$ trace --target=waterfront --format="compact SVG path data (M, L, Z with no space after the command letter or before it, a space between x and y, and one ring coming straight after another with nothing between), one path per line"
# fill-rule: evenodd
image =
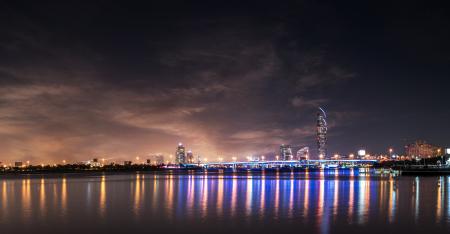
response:
M6 176L0 177L0 227L2 233L114 233L137 232L170 233L268 233L272 232L287 233L329 233L352 232L378 233L382 232L395 233L417 233L421 232L448 233L450 229L450 177L419 177L376 175L370 172L364 173L353 170L326 170L313 172L254 173L227 173L194 171L178 174L163 172L93 175L36 175Z

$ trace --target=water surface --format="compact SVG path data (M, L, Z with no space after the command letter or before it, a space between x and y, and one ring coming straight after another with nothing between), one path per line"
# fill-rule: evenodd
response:
M127 233L139 232L152 233L355 233L450 233L450 177L402 177L382 176L354 171L321 171L323 172L267 173L216 173L192 172L184 174L150 173L95 175L60 175L6 176L0 177L0 233Z

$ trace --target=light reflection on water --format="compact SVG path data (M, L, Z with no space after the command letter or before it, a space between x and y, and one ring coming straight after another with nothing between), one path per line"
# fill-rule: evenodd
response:
M91 176L26 176L0 179L0 226L2 230L29 233L51 231L55 232L76 233L84 230L114 233L119 233L129 229L144 230L150 226L154 229L182 233L183 227L199 231L241 231L250 230L290 232L300 229L318 233L333 233L345 230L352 233L362 229L369 233L379 232L381 227L394 231L422 232L426 230L446 233L450 227L450 177L395 177L364 174L360 174L356 171L333 171L316 172L236 173L211 172L205 173L192 171L185 174L161 174L145 173Z

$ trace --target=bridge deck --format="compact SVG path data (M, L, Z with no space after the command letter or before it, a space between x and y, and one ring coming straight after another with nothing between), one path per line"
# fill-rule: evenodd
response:
M255 166L280 165L299 166L303 165L322 164L346 164L344 163L351 164L373 164L379 161L373 160L351 159L335 159L337 160L330 159L324 159L322 160L300 160L302 161L295 160L281 161L283 160L260 161L247 161L225 162L217 162L201 163L200 162L200 166L215 166L219 165L228 166ZM187 164L185 165L189 166L198 166L199 164L195 163Z

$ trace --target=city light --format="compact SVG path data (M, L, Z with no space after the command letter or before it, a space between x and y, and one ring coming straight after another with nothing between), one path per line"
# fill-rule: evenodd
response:
M450 154L450 148L446 148L446 154Z
M362 156L361 157L366 155L366 150L362 149L358 150L358 156Z
M350 158L354 158L354 154L352 152L349 156Z
M232 159L235 163L237 161L237 157L232 157Z

